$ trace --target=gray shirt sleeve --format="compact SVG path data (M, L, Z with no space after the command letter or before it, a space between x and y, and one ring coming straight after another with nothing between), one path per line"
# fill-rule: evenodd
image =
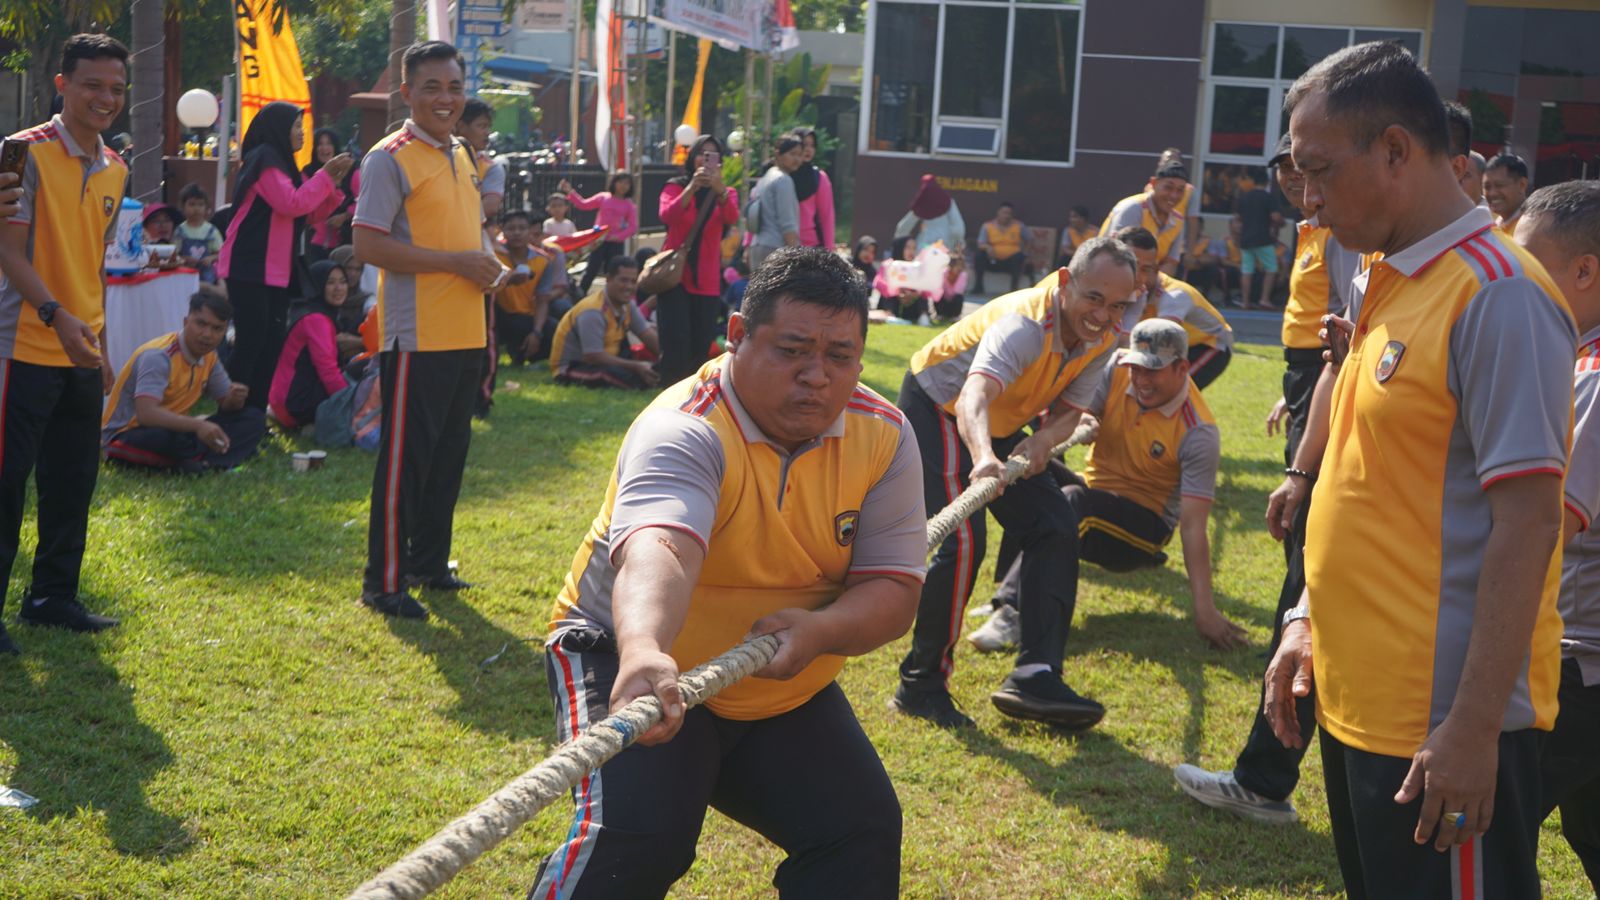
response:
M1333 295L1330 299L1330 314L1343 315L1348 309L1353 288L1352 283L1359 267L1360 255L1344 248L1331 234L1327 237L1324 247L1324 262Z
M798 232L799 222L798 201L792 178L785 174L775 179L767 186L768 196L764 197L762 214L772 216L775 230L780 234Z
M386 234L391 231L403 208L403 203L409 191L405 176L398 163L390 153L379 150L365 154L361 167L360 189L356 204L354 224L373 228Z
M613 557L633 533L644 527L666 527L686 532L707 548L715 521L725 463L722 445L713 428L703 420L670 408L647 410L632 424L619 452L617 467L617 490L607 539Z
M1102 381L1108 379L1109 375L1108 369L1114 352L1101 352L1087 364L1083 370L1068 384L1057 400L1079 410L1089 410Z
M1485 487L1499 478L1541 470L1561 473L1566 469L1568 427L1573 408L1572 360L1576 357L1577 335L1571 318L1529 278L1519 276L1498 280L1483 287L1454 324L1450 338L1449 387L1458 399L1458 414L1474 453L1479 482Z
M231 389L232 383L224 367L220 361L214 361L207 380L205 390L207 395L214 400L222 400Z
M996 321L984 334L975 352L968 374L983 374L995 379L1004 387L1010 385L1044 350L1045 333L1043 327L1033 319L1019 314L1010 314Z
M1566 502L1583 520L1586 527L1593 527L1594 518L1600 514L1600 369L1587 369L1578 371L1575 382L1574 405L1575 426L1572 440L1571 461L1567 471L1564 488ZM1589 361L1582 360L1580 366Z
M546 266L536 287L537 292L543 292L568 284L566 254L558 249L546 248L552 257L550 261Z
M899 441L894 457L882 477L869 489L861 507L858 534L853 544L850 574L904 574L920 580L925 576L927 553L926 522L920 451L909 422L901 421Z
M159 401L163 398L170 381L171 372L170 359L162 348L144 351L134 360L131 382L134 397L150 397ZM128 389L129 385L125 385L124 390Z
M587 310L579 314L574 324L574 330L579 340L580 348L579 357L585 353L607 350L605 343L606 322L604 314L598 310Z
M1211 500L1214 496L1216 479L1219 467L1221 451L1219 430L1216 425L1207 423L1189 429L1182 440L1178 449L1181 473L1179 490L1181 495Z
M647 320L643 316L638 306L630 302L628 305L629 313L629 330L634 334L640 336L644 335L651 327Z
M1143 212L1140 200L1136 198L1119 203L1112 211L1109 233L1125 227L1142 225Z
M1185 321L1197 306L1189 295L1180 288L1174 287L1161 291L1158 301L1157 316Z
M1085 410L1096 417L1103 417L1109 397L1110 388L1115 372L1114 359L1111 364L1105 365L1096 384L1090 400ZM1107 355L1113 357L1121 357L1120 350Z
M491 161L480 185L480 195L504 195L507 175L505 160L496 159Z

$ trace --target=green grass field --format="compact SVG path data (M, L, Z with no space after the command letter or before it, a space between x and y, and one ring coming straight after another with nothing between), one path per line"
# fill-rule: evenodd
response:
M123 626L93 638L13 626L25 656L0 659L0 781L40 798L32 810L0 809L0 897L332 897L346 892L545 755L553 729L540 658L546 612L600 499L619 439L646 397L554 387L544 369L505 372L493 420L477 424L454 545L472 592L424 597L435 617L426 623L388 621L357 604L373 457L354 450L333 453L324 471L293 475L282 440L242 471L194 481L105 470L96 497L83 585L89 608L123 617ZM1282 568L1282 554L1260 525L1267 492L1280 480L1281 444L1261 428L1282 372L1276 349L1246 346L1207 396L1225 434L1213 540L1219 608L1251 630L1252 646L1228 654L1208 649L1189 624L1187 587L1178 554L1165 570L1118 577L1087 566L1065 667L1068 681L1110 708L1102 726L1078 739L1002 718L986 700L1009 666L961 645L953 689L979 728L951 734L900 717L886 709L904 640L849 665L842 682L894 779L905 813L903 892L907 897L1309 897L1340 893L1315 751L1295 799L1303 821L1286 829L1254 824L1198 806L1178 792L1168 770L1181 761L1230 766L1251 717ZM779 853L754 835L712 813L693 869L674 897L767 897ZM456 879L442 897L521 897L539 861L564 836L571 807L561 803ZM909 355L931 331L886 325L870 334L866 382L893 398ZM1549 896L1587 896L1587 883L1552 819L1544 829L1540 859ZM30 525L14 579L13 598L24 588L33 539ZM988 598L986 564L977 599Z

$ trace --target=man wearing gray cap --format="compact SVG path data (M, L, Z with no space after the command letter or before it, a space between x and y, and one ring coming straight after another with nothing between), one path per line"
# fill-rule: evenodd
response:
M1082 480L1069 474L1062 491L1077 520L1078 552L1073 556L1066 588L1075 599L1079 559L1118 573L1161 564L1167 559L1162 549L1177 529L1181 536L1194 607L1196 629L1212 644L1225 649L1243 644L1245 631L1218 613L1213 601L1207 525L1220 458L1220 433L1202 394L1190 378L1185 328L1171 320L1155 318L1139 322L1131 332L1130 349L1121 351L1114 366L1109 367L1091 401L1090 412L1101 420L1098 435L1089 453ZM997 594L998 608L987 628L1004 628L1004 620L1016 617L1020 564L1003 558L996 562L1008 573Z

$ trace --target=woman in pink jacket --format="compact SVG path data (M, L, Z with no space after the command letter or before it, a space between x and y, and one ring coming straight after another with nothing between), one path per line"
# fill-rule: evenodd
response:
M587 198L575 191L567 180L563 179L557 187L577 209L598 210L595 225L609 227L600 245L591 250L579 290L586 297L595 277L606 269L611 259L624 253L627 239L639 230L638 208L631 198L634 192L632 175L618 171L611 176L606 190Z
M345 198L336 185L352 169L352 159L347 153L334 156L311 178L303 181L293 156L304 143L301 108L281 100L266 105L251 122L241 145L242 168L233 192L237 200L215 270L226 282L234 310L234 348L226 366L231 380L248 385L247 405L266 409L270 384L285 335L288 311L292 298L304 294L309 286L298 283L294 258L307 215L324 217Z
M687 255L680 284L657 297L656 319L662 356L659 368L662 384L672 384L694 373L708 357L712 341L717 337L717 323L721 305L721 243L726 229L736 224L741 214L737 192L723 183L721 169L724 147L714 136L702 135L692 145L685 160L683 173L666 182L659 199L659 214L668 231L662 251L685 247ZM691 234L703 205L714 203L699 233Z
M815 130L808 128L798 128L793 133L802 139L802 165L791 175L799 205L799 239L802 246L815 246L830 250L835 248L835 213L833 189L827 174L812 163L818 150Z
M336 320L348 297L348 283L343 268L330 259L313 263L310 269L311 295L306 310L291 327L277 361L269 394L269 407L273 416L286 427L293 429L314 422L318 405L347 385L339 365Z

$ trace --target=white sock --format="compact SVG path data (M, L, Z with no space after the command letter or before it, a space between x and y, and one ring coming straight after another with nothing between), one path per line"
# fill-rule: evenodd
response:
M1011 674L1011 677L1015 679L1023 679L1042 672L1050 671L1050 666L1046 664L1027 664L1016 667Z

